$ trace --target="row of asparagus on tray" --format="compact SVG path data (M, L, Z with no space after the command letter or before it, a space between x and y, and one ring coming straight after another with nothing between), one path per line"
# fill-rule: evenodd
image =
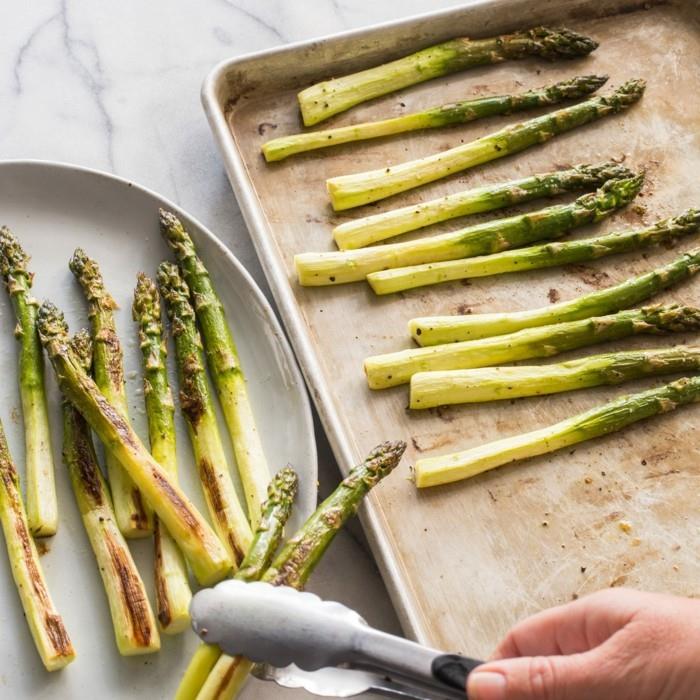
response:
M526 311L425 317L409 321L409 333L419 347L367 358L363 366L371 390L410 383L409 408L416 409L537 396L675 373L690 376L641 393L625 396L548 427L443 456L418 459L414 477L419 488L466 478L513 461L545 453L621 429L634 422L700 399L700 347L690 345L600 354L556 364L503 366L640 334L700 331L700 309L681 305L639 305L700 271L700 248L695 247L661 267L581 297ZM632 202L643 187L644 177L615 161L571 167L475 188L361 217L337 225L331 233L339 251L298 254L293 258L298 280L302 286L328 286L366 280L378 296L444 283L580 263L655 246L671 247L681 237L698 233L700 209L690 209L643 227L561 242L556 240L581 226L596 223ZM593 94L607 82L607 76L585 75L537 89L508 95L484 96L379 120L276 138L261 145L268 163L309 151L555 105L566 100L585 99L426 157L365 172L332 177L326 183L333 210L341 211L368 204L524 150L576 128L630 108L644 93L645 81L633 78L606 95ZM310 126L367 100L469 67L536 55L552 60L584 56L599 46L595 41L570 31L542 28L481 40L455 39L373 68L311 86L297 95L305 126ZM472 225L446 233L386 243L390 239L460 217L494 211L546 197L595 189L571 202Z
M190 584L188 566L201 584L209 585L233 573L250 581L264 576L274 583L302 586L343 523L355 512L366 492L397 465L405 447L404 443L384 443L359 465L275 557L296 490L297 476L291 467L283 468L271 481L248 397L245 379L220 300L186 230L173 214L160 212L161 229L179 264L160 263L156 282L140 272L134 294L133 317L139 328L150 451L129 424L120 342L114 326L115 302L107 291L97 263L79 249L69 263L87 298L91 330L70 336L62 312L49 301L39 305L31 295L32 275L28 269L28 256L7 228L0 234L0 267L17 316L20 347L20 382L27 449L27 508L23 503L18 476L0 424L0 514L12 571L36 648L47 670L63 669L76 655L65 626L50 596L33 537L55 534L58 520L48 415L44 386L42 344L47 353L63 396L63 455L76 501L104 586L119 652L126 655L156 652L160 647L159 631L175 635L189 625ZM175 346L180 401L212 527L179 487L174 419L175 405L168 380L160 298L164 301ZM210 665L202 668L199 652L183 682L179 697L235 697L251 667L243 660L219 659L216 649L205 649ZM142 579L129 550L126 537L141 537L154 533L156 615L151 608ZM219 433L214 402L206 371L208 364L228 426L245 497L245 505L238 499ZM107 478L103 475L93 444L93 431L105 447ZM224 683L217 673L235 667ZM329 510L341 517L327 518ZM204 687L211 672L208 692Z

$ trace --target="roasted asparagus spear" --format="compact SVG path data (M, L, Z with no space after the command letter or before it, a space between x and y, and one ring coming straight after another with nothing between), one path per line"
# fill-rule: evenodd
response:
M643 80L630 80L609 95L591 97L583 102L556 110L520 123L511 125L474 141L415 160L375 170L331 178L326 182L333 208L338 211L370 203L431 182L496 159L519 152L587 123L624 110L639 100L643 93L645 85Z
M125 418L108 402L95 383L86 373L68 344L68 329L62 313L51 302L44 302L39 310L37 325L40 337L54 369L59 386L63 393L75 406L109 451L113 453L152 505L184 553L200 583L210 585L221 580L230 572L232 564L224 547L211 528L168 473L150 454Z
M275 585L291 586L299 589L304 587L309 577L332 541L345 523L356 511L367 492L396 467L405 449L405 442L386 442L372 450L363 463L355 467L328 498L319 506L302 527L284 546L262 579ZM222 655L216 664L197 696L198 700L228 700L235 697L243 686L253 664L241 657ZM176 700L187 700L180 697Z
M133 317L139 326L139 337L144 369L144 396L148 425L151 455L169 474L177 483L178 471L174 414L174 404L167 376L167 352L162 329L160 297L155 282L141 272L137 279L132 310ZM156 516L154 520L155 572L155 585L157 616L162 630L168 634L176 634L183 631L189 624L189 607L192 597L185 560L173 538Z
M576 227L598 221L633 200L642 186L643 176L606 181L595 193L583 195L571 203L552 206L538 211L490 221L440 235L356 250L320 253L303 253L295 256L295 265L300 284L307 286L331 285L363 280L368 274L384 270L412 265L484 255L522 246L535 241L556 239Z
M252 535L249 523L234 486L218 428L216 415L210 394L199 333L195 323L195 314L190 301L190 291L175 264L163 262L159 267L157 278L161 294L165 301L175 345L180 388L180 404L187 423L202 488L214 528L224 544L236 568L240 565L251 543Z
M465 279L525 271L588 261L662 244L670 245L680 236L696 233L700 224L700 210L692 209L678 217L659 221L652 226L608 234L601 236L562 242L555 242L467 259L424 264L376 272L367 276L367 280L375 293L379 295L394 293L424 286Z
M144 585L125 540L117 525L110 494L97 460L89 427L81 415L68 400L63 401L63 457L69 473L74 494L102 579L110 610L117 648L122 655L154 653L160 649L160 640L155 620ZM92 361L92 343L88 331L81 331L71 339L71 349L86 371L90 372Z
M476 66L501 62L507 60L537 56L550 60L573 58L587 55L599 45L592 39L564 28L549 28L540 26L524 31L478 40L457 38L429 47L386 64L348 75L315 84L299 93L298 100L305 126L310 126L361 103L424 81Z
M0 422L0 517L11 569L27 622L37 650L47 671L59 670L75 659L75 652L61 617L57 612L48 590L35 544L30 533L22 500L18 474L9 451L3 427Z
M609 353L590 356L557 364L548 364L537 366L506 366L444 371L420 372L411 376L410 389L410 409L423 409L442 405L493 401L551 394L604 385L614 385L642 377L668 374L697 372L700 368L700 346L678 346L670 348Z
M57 530L58 516L51 437L45 393L43 356L36 328L36 317L38 304L31 294L33 275L27 269L29 257L9 229L4 227L0 229L0 268L17 320L15 334L20 344L19 359L19 384L24 424L25 448L26 510L30 530L34 536L52 536Z
M278 161L295 154L342 144L398 134L413 131L466 123L482 118L512 113L557 104L565 100L582 98L589 95L606 83L608 76L587 75L577 77L545 87L520 93L476 98L443 105L392 118L313 132L300 133L273 139L263 144L262 151L267 162Z
M291 467L287 466L274 477L268 488L267 501L263 504L261 517L251 545L241 566L233 578L245 581L257 581L269 567L283 537L285 525L290 515L298 484L298 477ZM196 697L217 661L222 654L217 646L202 643L193 656L181 682L176 696L177 700Z
M565 351L643 333L656 334L671 332L691 332L700 330L700 308L676 305L668 306L658 305L624 311L609 315L526 329L510 334L480 339L406 350L367 358L364 364L370 389L386 388L408 382L413 374L426 371L460 369L494 366L526 359L552 356Z
M106 289L98 264L78 247L69 263L70 269L79 282L87 300L94 350L93 370L95 382L109 403L128 421L128 407L124 381L122 350L115 326L113 312L118 306ZM105 457L110 487L118 526L125 537L144 537L152 532L151 511L132 479L108 448Z
M502 439L457 453L418 460L415 465L416 483L418 487L434 486L472 477L483 472L509 463L552 452L588 440L617 431L637 421L672 410L682 405L698 401L700 397L700 376L683 378L661 387L619 398L568 419L542 429Z
M629 169L612 162L593 165L579 165L569 169L542 173L502 183L462 191L429 201L352 220L337 226L333 231L334 240L341 250L361 248L395 236L454 218L500 209L544 197L549 197L568 192L597 188L608 180L629 178L634 176Z
M700 247L685 253L670 263L639 276L630 278L617 285L593 292L571 300L535 309L515 312L413 318L409 323L409 331L418 344L425 346L478 339L511 333L524 329L604 315L627 308L646 300L663 290L692 276L700 270Z
M222 304L215 290L206 267L198 256L193 241L179 220L172 213L160 210L161 231L176 257L188 286L192 292L195 312L204 339L204 349L231 439L237 465L244 491L249 514L254 528L261 511L270 475L249 397L244 373Z

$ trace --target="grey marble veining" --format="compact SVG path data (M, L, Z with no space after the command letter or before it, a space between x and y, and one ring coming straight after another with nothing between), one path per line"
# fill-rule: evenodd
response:
M204 76L214 64L232 56L459 4L454 0L391 0L381 3L368 0L165 0L105 2L88 0L2 0L0 14L0 159L42 159L63 161L111 172L156 190L181 205L227 243L268 295L267 287L200 106L199 91ZM398 622L356 522L333 546L315 578L312 588L322 595L355 606L372 624L398 633ZM320 492L326 495L338 480L338 470L318 425ZM264 700L280 697L301 698L307 695L251 682L243 697Z

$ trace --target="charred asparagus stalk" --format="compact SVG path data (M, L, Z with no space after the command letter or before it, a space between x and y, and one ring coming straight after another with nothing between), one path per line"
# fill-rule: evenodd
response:
M144 368L144 393L151 451L152 456L170 475L177 483L178 472L174 415L174 404L167 376L167 352L162 331L160 298L155 282L141 272L137 280L132 309L133 318L139 325L139 336ZM162 630L169 635L182 632L189 624L189 607L192 597L185 560L176 543L166 528L154 516L155 576L155 585L157 616Z
M53 367L61 391L74 405L107 448L114 454L155 509L189 561L196 576L202 585L212 585L222 579L230 572L232 564L224 547L205 520L163 467L152 457L124 417L108 402L95 383L86 373L68 344L68 329L62 313L51 302L44 302L39 310L37 325L40 337Z
M372 450L364 462L353 469L330 496L317 508L295 536L288 541L261 579L276 585L285 585L300 589L304 587L309 577L339 530L356 511L367 492L396 467L405 449L405 442L386 442ZM242 657L230 657L222 655L197 696L197 700L228 700L235 697L244 685L252 664Z
M604 315L632 306L648 299L659 292L692 276L700 269L700 248L696 248L682 255L670 263L642 275L630 278L617 285L590 293L574 299L545 307L520 312L428 317L417 318L409 321L409 331L419 345L428 346L461 341L474 340L511 333L524 329Z
M413 375L419 372L496 366L515 361L540 357L549 357L565 351L639 334L661 334L671 332L691 332L700 330L700 308L675 305L667 306L656 305L624 311L609 315L521 330L515 333L481 339L407 350L372 357L365 359L365 370L370 388L375 389L386 388L408 382Z
M570 169L543 173L520 179L459 192L437 199L353 220L337 226L333 231L334 239L341 250L360 248L414 230L455 218L512 206L539 198L553 196L567 192L600 187L608 180L629 178L634 176L629 169L611 162L592 165L579 165Z
M398 134L413 131L466 123L482 118L512 113L557 104L565 100L584 97L594 92L607 82L608 76L587 75L578 77L542 88L514 94L484 97L446 104L393 118L318 131L291 135L270 140L261 146L263 154L267 162L278 161L295 154L342 144Z
M410 389L410 409L423 409L442 405L493 401L551 394L604 385L614 385L642 377L678 373L694 373L700 369L700 347L678 346L670 348L600 354L562 363L537 366L497 367L444 371L420 372L411 376Z
M44 371L42 350L36 329L36 316L38 304L31 294L33 275L26 269L29 258L9 229L3 226L0 230L0 268L17 320L15 334L20 344L19 361L19 385L24 424L25 450L26 508L29 529L34 536L50 536L56 533L58 522L58 509L56 496L53 457L44 383Z
M298 484L298 477L290 466L283 469L274 477L268 488L268 497L262 508L262 514L250 548L240 568L234 576L237 580L252 581L259 580L270 564L283 536L285 525L290 515ZM198 647L183 677L176 695L176 700L196 697L222 653L216 645L203 644Z
M57 612L48 590L35 544L30 534L26 515L22 501L18 474L10 455L3 427L0 422L0 517L11 569L27 622L37 650L47 671L59 670L75 659L75 652L61 617Z
M310 126L368 100L438 77L477 66L533 56L537 56L550 60L573 58L587 55L599 45L589 38L564 28L549 28L541 26L525 31L478 40L458 38L432 46L386 64L348 75L315 84L299 93L298 100L305 126Z
M235 489L218 429L217 420L206 375L200 337L195 322L195 314L189 300L191 293L175 264L163 262L159 267L157 276L159 288L164 299L174 339L180 387L180 404L187 423L202 487L214 528L224 544L236 568L240 565L251 543L252 533L245 513Z
M260 514L270 476L268 467L248 394L245 376L230 329L227 323L223 306L215 290L206 267L198 256L193 242L180 221L172 213L160 210L161 231L176 256L186 282L193 295L194 308L204 341L204 349L231 439L237 466L245 494L249 514L254 528Z
M418 460L415 465L416 483L418 487L434 486L472 477L483 472L506 464L555 451L588 440L612 433L640 420L669 411L700 399L700 377L684 378L658 388L622 397L568 419L542 429L506 438L453 454Z
M490 221L436 236L356 250L321 253L303 253L295 256L295 265L300 284L307 286L330 285L358 281L375 272L412 265L484 255L522 246L538 240L554 239L579 226L598 221L633 200L643 184L642 175L629 178L608 181L594 193L583 195L571 203L552 206L538 211Z
M587 100L505 128L476 140L423 158L376 170L332 178L327 181L327 186L333 208L338 211L370 203L434 181L475 166L522 151L572 129L624 110L639 100L643 93L646 84L641 80L630 80L609 95L592 97Z
M79 282L87 300L94 350L93 372L96 384L109 403L128 421L128 407L124 381L122 352L112 313L118 306L106 289L98 264L78 247L69 263L70 269ZM152 530L151 511L132 479L113 454L107 448L105 460L118 526L125 537L146 537Z
M117 648L122 655L154 653L160 649L160 640L155 620L144 585L125 540L117 525L110 495L97 460L89 428L84 419L68 400L63 401L63 457L69 473L74 494L102 579L110 610ZM85 372L90 372L92 361L92 343L88 331L81 331L71 339L71 349L82 365Z
M692 209L678 217L659 221L650 227L613 233L598 237L562 242L556 242L468 259L425 264L376 272L368 275L367 279L374 292L379 295L394 293L424 286L471 278L525 271L588 261L661 244L671 244L680 236L697 232L700 222L700 210Z

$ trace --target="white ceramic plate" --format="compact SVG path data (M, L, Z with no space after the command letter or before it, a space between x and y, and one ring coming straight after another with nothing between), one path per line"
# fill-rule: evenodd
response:
M274 471L289 461L300 473L300 493L291 527L296 527L315 507L317 469L312 420L306 390L283 332L266 300L243 267L214 235L170 202L143 188L106 174L53 162L0 162L0 224L9 225L32 257L31 269L36 273L34 291L38 299L50 298L64 310L72 331L87 325L84 299L66 264L77 245L99 261L109 290L118 302L117 327L123 343L131 419L142 438L147 438L141 386L140 355L131 314L131 297L138 270L153 275L160 260L172 258L158 231L157 208L166 207L182 218L212 276L225 307L249 381L250 393L266 453ZM60 514L59 533L50 540L42 561L49 587L77 651L77 659L62 672L46 673L34 649L8 567L4 544L0 544L0 697L13 698L171 698L197 640L191 631L174 638L162 634L162 648L159 654L128 658L120 657L114 644L111 623L101 582L60 456L61 438L59 399L51 368L47 366ZM16 376L17 352L12 333L15 320L3 289L0 298L0 412L13 455L21 473L23 461L23 436ZM181 482L198 507L206 512L194 469L186 433L178 415L178 444ZM137 541L132 548L152 598L152 541ZM171 361L171 386L178 388Z

